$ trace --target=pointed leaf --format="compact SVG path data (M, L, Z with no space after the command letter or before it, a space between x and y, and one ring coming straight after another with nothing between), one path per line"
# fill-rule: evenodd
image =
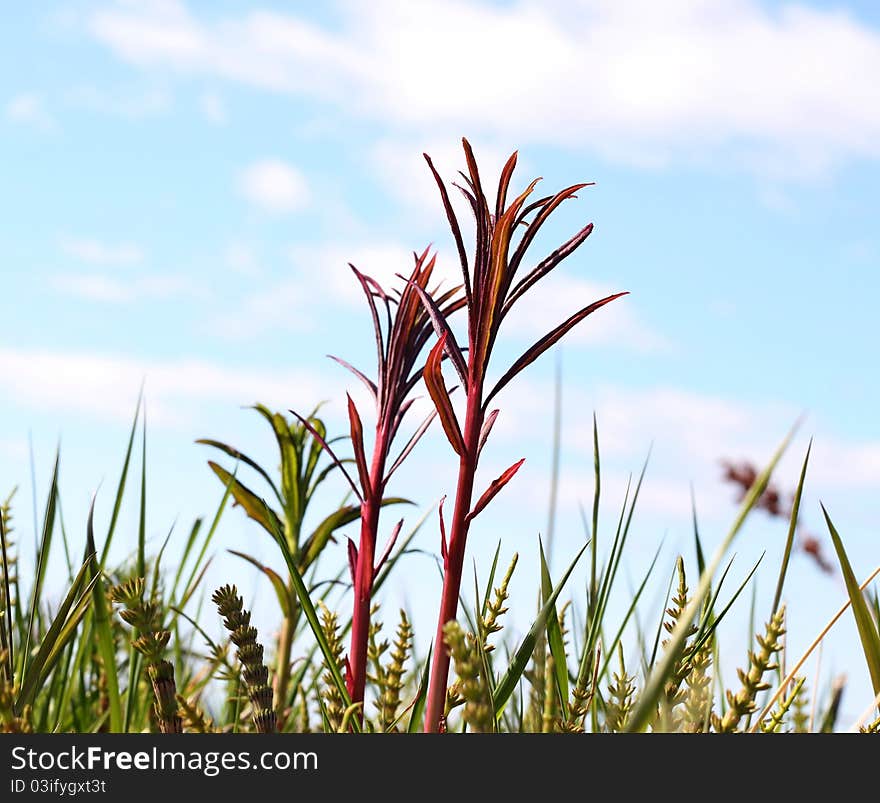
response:
M493 696L494 707L499 717L503 711L504 707L520 680L532 656L537 638L543 631L548 618L559 596L575 567L587 548L586 543L577 554L558 584L543 604L535 621L514 654L513 659L504 674L497 683Z
M520 357L502 377L495 386L485 401L486 405L514 377L562 338L572 328L598 309L616 299L628 294L628 292L620 292L612 295L595 302L576 313L538 341Z
M357 573L358 555L358 550L350 536L347 540L347 553L351 579L353 584L357 582L356 577Z
M833 524L825 507L821 505L822 510L838 557L851 603L859 634L870 675L875 696L880 696L880 632L877 624L874 620L854 574L840 536Z
M254 566L266 576L271 582L283 614L287 619L291 614L291 601L284 581L279 574L253 557L245 553L229 549L229 553L243 559Z
M373 575L374 580L390 556L403 525L403 518L394 527L384 550L374 570Z
M443 343L446 353L449 357L464 387L468 387L467 372L467 365L462 352L446 319L431 296L419 285L410 281L410 285L416 290L429 316L436 333Z
M209 466L230 491L237 504L243 508L248 517L260 524L269 534L273 534L274 528L283 531L283 525L280 518L267 504L264 499L258 496L221 466L212 461L208 461Z
M547 619L547 641L554 663L555 686L559 699L560 710L565 711L568 704L569 695L568 690L568 670L565 649L562 632L555 605L551 605ZM543 544L539 537L539 550L541 569L541 597L542 604L546 604L552 592L553 587L544 551Z
M358 471L364 498L369 498L372 494L372 487L365 453L363 435L363 426L356 407L351 397L347 393L348 411L350 426L351 441L355 456L355 460Z
M471 520L477 516L501 490L510 480L514 476L525 461L525 457L511 466L506 470L497 479L493 481L489 487L480 498L468 517Z
M481 428L478 445L477 455L479 456L486 442L500 411L496 409L490 412L486 417Z
M346 361L333 355L326 355L333 360L356 376L369 390L374 401L378 399L377 395L378 391L376 384L363 373Z
M363 498L359 490L346 469L343 462L336 455L322 435L308 419L304 418L294 410L288 411L295 416L318 442L322 445L323 448L334 463L344 475L356 497L362 502Z
M518 283L507 296L502 312L502 318L507 314L517 299L577 249L591 234L594 228L594 224L590 223L572 237L543 260Z
M515 150L508 159L501 173L497 195L495 213L496 220L500 219L504 212L506 205L506 198L510 182L517 163L518 154Z
M436 408L426 418L420 425L403 448L384 478L384 483L387 483L389 479L413 450L421 438L430 426L437 414Z
M443 181L428 154L424 153L423 155L431 171L440 192L441 198L456 245L460 261L466 294L469 304L472 296L470 275L467 256L459 224L449 198L448 192Z
M303 574L323 550L336 530L359 519L361 514L361 505L346 505L333 512L320 523L306 540L301 549L298 561L300 570ZM381 501L381 506L397 504L413 504L410 500L397 497L386 497Z
M441 371L441 356L444 348L445 334L438 341L429 354L423 374L425 383L439 415L444 431L450 443L457 454L464 455L465 448L461 433Z
M258 464L253 460L233 447L221 442L210 439L197 439L196 443L202 445L207 445L220 450L236 460L246 464L255 470L265 479L272 489L276 496L279 502L281 502L281 496L274 482L267 472Z

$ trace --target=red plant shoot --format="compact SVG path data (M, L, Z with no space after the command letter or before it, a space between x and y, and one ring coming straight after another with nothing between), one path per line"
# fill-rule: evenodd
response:
M362 421L354 401L348 396L348 414L357 481L352 478L340 461L334 459L345 475L361 505L361 531L358 545L349 540L348 553L354 596L350 649L347 658L346 682L352 703L363 703L367 669L367 654L373 585L376 576L389 556L402 526L402 520L393 528L386 547L377 561L376 551L380 512L388 480L414 448L436 415L433 411L420 425L389 466L392 445L404 417L414 401L410 394L423 376L416 364L432 332L430 318L420 299L420 294L429 299L445 318L464 306L466 300L459 295L460 287L429 291L428 286L434 270L436 257L429 257L427 248L421 255L415 255L415 266L401 290L389 294L373 279L350 266L367 299L375 335L378 368L375 381L342 359L331 357L349 370L366 386L376 405L376 423L372 457L367 459Z
M593 231L593 223L586 225L515 282L530 245L553 211L588 184L577 184L527 204L538 179L508 205L507 194L518 156L511 155L501 173L494 207L489 206L470 144L463 139L468 174L462 173L464 186L454 185L464 194L476 220L476 239L472 266L469 261L459 224L445 185L428 155L424 156L438 186L460 259L467 310L467 358L458 344L442 309L417 283L411 283L429 312L439 338L425 363L424 378L445 434L460 460L453 516L447 533L441 510L441 547L444 566L443 588L426 707L425 732L436 732L441 729L446 698L450 654L443 647L443 625L456 618L467 537L471 523L522 466L522 459L509 468L474 502L474 483L480 455L499 411L488 409L493 398L520 372L561 339L568 332L596 310L626 293L613 294L581 309L536 342L516 360L487 393L486 374L501 323L514 305L529 289L578 248ZM441 370L441 356L449 359L466 394L465 418L461 425L453 409ZM515 246L514 237L521 231Z

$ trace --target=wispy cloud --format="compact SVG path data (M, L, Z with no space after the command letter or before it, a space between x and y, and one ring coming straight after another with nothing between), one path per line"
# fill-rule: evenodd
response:
M240 367L199 359L151 360L97 353L0 348L0 390L5 401L41 410L74 412L87 419L100 420L109 417L117 421L130 420L139 386L145 382L153 425L180 426L198 418L200 405L209 402L237 405L253 403L258 400L283 409L295 400L305 406L320 400L326 392L320 378L304 372L297 373L286 370L282 376L268 370Z
M726 3L587 0L544 3L531 0L505 5L455 0L340 2L342 29L332 29L291 14L257 11L215 20L198 15L182 2L165 0L99 9L88 22L92 34L122 58L139 65L223 78L277 91L308 95L343 106L347 112L442 136L464 130L574 148L589 147L615 159L653 168L673 160L704 161L723 153L759 173L787 177L818 174L848 160L880 158L880 91L874 78L880 71L880 32L843 11L790 4L775 9L755 0ZM498 69L510 63L511 54L528 54L524 69Z
M178 297L198 297L203 293L192 281L184 277L164 276L149 276L124 279L97 274L60 274L51 278L51 285L57 292L94 302L117 303L128 303L153 299L166 299Z
M62 236L60 240L61 250L66 254L80 261L97 266L129 266L140 264L144 258L144 254L140 246L129 242L108 243L94 238Z
M241 192L247 200L265 211L276 214L283 214L298 211L306 205L310 196L308 184L299 169L281 160L275 159L265 159L249 166L240 174L239 183Z
M54 130L57 126L57 122L50 111L44 98L41 94L28 92L16 95L7 102L5 109L5 115L8 120L18 124L31 126L44 131Z

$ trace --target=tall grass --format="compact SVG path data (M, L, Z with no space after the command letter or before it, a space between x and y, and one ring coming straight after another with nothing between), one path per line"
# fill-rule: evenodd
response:
M593 418L594 494L582 546L556 578L538 538L534 619L524 633L513 633L507 610L524 602L511 597L512 579L525 562L500 546L470 592L462 586L466 539L473 521L514 476L523 461L517 462L475 498L475 470L499 411L490 407L499 390L576 325L618 295L589 304L537 342L489 387L485 379L501 323L513 304L590 236L589 224L517 280L527 249L551 213L586 184L526 203L534 184L508 204L516 154L506 164L490 207L471 147L465 141L464 195L476 218L475 245L470 257L444 182L429 159L461 262L462 287L429 287L436 261L425 250L395 288L384 288L354 267L372 319L377 349L375 379L338 358L367 387L377 406L371 445L359 409L347 398L348 431L334 437L318 413L291 416L256 405L277 446L278 468L262 466L238 448L211 438L199 442L222 457L207 464L220 483L215 511L151 555L146 542L147 433L142 405L136 409L114 495L94 501L78 545L61 520L62 463L56 454L41 518L33 567L23 573L14 489L0 505L0 726L4 732L558 732L824 732L849 725L838 721L842 686L820 689L802 675L805 663L841 617L852 611L873 694L855 728L871 733L880 730L880 604L873 574L854 567L830 515L822 508L847 597L802 656L789 653L784 586L793 549L820 554L798 527L810 452L806 453L790 508L782 507L774 476L793 435L788 434L762 470L735 471L742 495L738 512L713 553L707 553L694 516L695 560L680 556L665 566L659 548L619 619L613 612L646 470L628 487L616 519L599 522L603 486L598 423ZM443 578L434 641L417 639L422 624L401 609L386 630L382 589L402 582L401 569L432 510L405 531L402 521L391 527L383 552L378 551L382 508L408 501L386 495L386 487L436 416L459 459L454 507L448 530L441 503L437 510ZM762 508L788 533L771 603L749 646L722 641L720 626L754 580L757 564L736 587L730 577L730 551L749 515ZM248 551L230 551L269 582L277 604L277 633L260 633L231 576L216 590L205 586L221 521L241 512L274 547L274 558L264 563ZM392 447L422 379L436 409L395 452ZM337 505L317 511L317 490L334 483L347 491ZM348 543L348 566L338 564L327 546L343 538L347 527L360 530ZM444 361L458 377L462 419L443 376ZM724 679L719 672L731 649L741 653L737 677ZM462 309L468 347L458 346L450 317ZM138 525L133 531L123 526L121 512L135 498ZM50 565L68 568L65 588L47 582ZM568 584L580 564L588 577L582 592ZM661 602L649 605L646 588L668 588ZM553 488L557 478L560 428L557 409ZM111 564L122 540L126 558ZM550 532L555 518L555 490L551 493ZM103 528L97 510L111 510ZM274 618L260 609L259 622Z

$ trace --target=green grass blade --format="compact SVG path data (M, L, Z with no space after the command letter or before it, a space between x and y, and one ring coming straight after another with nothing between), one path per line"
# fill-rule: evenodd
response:
M177 590L186 564L203 525L203 518L197 518L193 523L177 568L169 596L169 600L176 600L177 596Z
M797 528L801 500L812 444L811 437L805 456L799 480L793 500L788 533L779 575L772 605L771 616L779 609L785 580Z
M103 663L107 686L106 691L109 707L110 730L114 733L120 733L124 724L120 696L115 646L111 627L109 606L103 585L100 581L101 567L97 562L94 535L94 517L95 497L93 497L87 520L87 554L92 556L88 559L92 581L95 583L92 591L92 606L94 625L97 641L98 652Z
M491 599L492 589L496 572L501 546L500 538L494 555L488 578L485 592L480 610L479 619L481 623L485 619L488 605ZM477 600L479 605L479 596Z
M24 706L32 703L37 690L51 671L67 642L73 635L80 621L91 601L91 593L97 581L97 576L86 583L91 561L87 560L83 565L45 634L38 650L23 676L21 687L14 706L16 712L19 716Z
M433 646L432 644L428 652L416 697L412 706L412 711L407 729L408 733L419 733L421 729L426 702Z
M7 538L3 518L0 514L0 558L2 558L4 606L0 623L0 635L2 639L0 645L6 652L5 672L7 680L11 683L14 676L14 657L12 633L13 633L12 602L9 579L9 566L7 552Z
M145 554L146 532L146 475L147 453L147 418L146 409L144 407L142 437L142 452L141 491L140 504L136 570L139 577L144 577L146 572L146 558Z
M553 657L556 691L559 696L560 706L559 710L564 711L569 699L568 676L568 669L562 633L555 604L551 604L548 614L546 632L550 652ZM552 593L553 586L541 539L539 537L539 549L541 576L541 590L542 606L546 605Z
M216 511L197 557L190 571L188 579L184 587L184 590L193 588L195 577L204 559L208 549L214 537L233 491L233 483L236 482L235 475L231 475L225 489L219 505ZM174 589L176 592L176 580Z
M692 483L690 488L691 496L692 518L695 544L695 550L698 570L701 576L705 568L705 557L700 536L697 513L695 494L693 485Z
M514 691L532 655L537 638L544 630L548 618L554 608L557 599L578 562L588 547L588 542L579 551L556 587L547 598L529 631L514 654L513 659L508 668L496 686L493 702L497 715L501 715L509 698Z
M627 625L634 612L649 579L652 575L661 551L663 544L661 543L657 550L647 571L639 587L633 597L631 603L615 636L605 651L606 655L606 660L597 678L597 681L602 679L604 676L610 661L610 656L614 654L618 644Z
M859 589L859 584L854 574L839 534L833 524L825 507L821 505L822 510L836 551L850 599L865 657L868 666L875 695L880 695L880 633L863 594Z
M717 617L712 617L710 622L709 620L711 608L707 612L707 620L704 622L705 626L697 634L694 640L693 645L689 651L690 654L696 653L714 633L735 602L744 590L755 574L766 553L763 553L734 594L718 615ZM750 628L750 633L756 632L753 624ZM719 583L719 590L722 584Z
M117 487L111 518L103 550L101 554L100 565L103 569L106 564L110 547L116 528L121 509L133 448L143 397L143 384L139 393L122 469Z
M627 732L637 732L643 729L656 710L656 706L668 678L683 650L690 626L710 590L712 579L725 555L742 527L745 521L765 490L774 470L794 435L797 423L777 449L766 468L760 473L742 501L740 509L733 524L701 576L697 588L670 635L664 655L652 671L627 724Z
M28 623L25 635L25 641L22 656L22 678L28 674L28 666L30 655L30 643L40 602L43 582L48 562L54 526L58 491L58 482L60 455L60 447L56 451L52 480L44 515L42 534L38 550L35 577L32 592L32 598L28 616Z

